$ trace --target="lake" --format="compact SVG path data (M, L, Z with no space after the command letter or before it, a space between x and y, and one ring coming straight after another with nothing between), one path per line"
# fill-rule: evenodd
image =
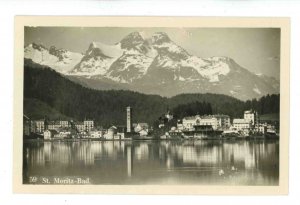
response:
M273 186L279 184L279 141L263 140L254 141L238 140L227 141L211 140L200 140L196 141L82 141L68 142L24 141L23 160L23 184L69 184L71 179L71 184L153 184L220 185L258 185ZM80 183L74 179L80 178Z

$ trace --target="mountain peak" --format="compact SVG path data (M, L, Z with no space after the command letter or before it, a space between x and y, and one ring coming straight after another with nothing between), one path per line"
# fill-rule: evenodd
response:
M143 44L145 41L144 39L140 33L141 32L132 32L120 41L121 45L121 48L124 48L129 49L136 46L137 45Z
M153 34L151 40L152 38L152 43L155 44L162 44L162 43L171 41L168 35L166 34L168 33L162 32L157 32Z
M30 48L30 47L37 50L41 51L44 50L48 50L44 45L35 43L34 42L25 47L26 48Z

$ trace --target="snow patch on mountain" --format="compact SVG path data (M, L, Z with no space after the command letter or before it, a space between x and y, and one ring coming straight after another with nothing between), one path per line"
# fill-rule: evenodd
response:
M261 95L261 92L258 88L256 84L255 85L253 89L254 92L260 95Z
M107 72L107 68L113 63L113 59L104 59L100 57L96 57L92 58L88 59L90 60L83 61L76 67L72 71L71 73L67 73L70 74L80 76L84 76L103 75Z
M114 84L117 88L122 82L126 88L141 92L166 96L170 96L182 93L188 93L207 92L228 94L241 99L247 99L260 96L266 94L275 92L281 87L278 80L262 75L256 75L239 66L236 62L227 57L217 57L203 58L189 54L186 50L172 41L166 33L160 32L154 33L151 37L146 39L140 32L133 32L128 35L118 43L112 45L108 45L100 42L92 42L89 46L85 54L77 54L66 50L53 48L48 49L40 45L33 44L25 48L25 58L29 58L37 63L51 67L61 73L68 75L75 75L87 79L95 80L104 81L105 83Z
M120 43L113 45L109 45L99 42L92 42L92 44L91 44L93 48L97 48L100 49L103 54L107 56L112 58L116 58L120 57L123 53L124 52L122 48L121 50L121 46Z
M42 65L46 65L52 68L58 72L66 74L68 72L73 69L75 65L79 63L83 56L82 54L68 51L69 50L61 49L56 49L55 47L51 47L51 50L49 50L45 47L41 45L33 44L29 44L31 45L26 46L24 50L24 58L30 59L34 62Z

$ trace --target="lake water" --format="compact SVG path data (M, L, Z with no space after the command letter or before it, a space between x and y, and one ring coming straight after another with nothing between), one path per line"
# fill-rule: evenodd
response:
M191 184L214 185L278 185L279 181L279 141L259 140L261 141L234 141L201 140L197 141L89 141L67 142L24 142L23 163L23 183L30 183L40 184L49 183L58 183L53 179L72 179L77 177L90 184ZM62 183L69 183L65 181Z

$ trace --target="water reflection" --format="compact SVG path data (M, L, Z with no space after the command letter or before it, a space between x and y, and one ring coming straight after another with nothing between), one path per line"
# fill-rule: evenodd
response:
M75 176L90 177L92 183L97 184L203 184L262 185L278 185L279 171L279 141L235 141L231 142L213 141L136 141L132 142L120 141L82 141L80 142L26 142L24 145L24 154L23 175L24 183L28 183L29 176Z

